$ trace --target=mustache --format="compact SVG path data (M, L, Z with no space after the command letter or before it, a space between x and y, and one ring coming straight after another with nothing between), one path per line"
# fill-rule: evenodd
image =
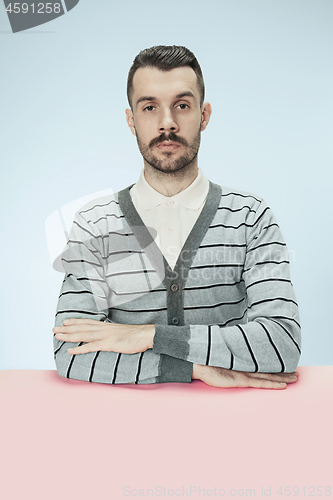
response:
M177 142L185 146L188 146L188 142L183 138L179 136L177 136L174 132L170 132L168 135L164 133L163 133L159 136L155 138L149 143L149 147L152 147L167 140L177 143Z

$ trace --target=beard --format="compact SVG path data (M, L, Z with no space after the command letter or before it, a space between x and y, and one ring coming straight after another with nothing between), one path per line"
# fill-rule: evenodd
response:
M168 134L162 133L159 137L155 138L147 145L141 141L137 133L136 136L139 149L145 161L152 167L160 172L169 173L173 173L181 170L190 165L197 156L200 144L201 136L201 131L199 127L197 134L192 142L190 143L181 137L172 132ZM163 158L159 159L155 156L152 150L153 146L168 140L183 145L185 148L184 154L178 158L174 158L174 151L162 151Z

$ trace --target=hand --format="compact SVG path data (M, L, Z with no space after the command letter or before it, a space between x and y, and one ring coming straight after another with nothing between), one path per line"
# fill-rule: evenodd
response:
M227 388L234 387L247 387L271 389L285 389L289 383L293 383L297 381L299 376L298 372L288 373L270 373L246 372L231 370L219 367L215 367L203 365L193 364L192 379L197 379L201 380L208 385L215 387L223 387Z
M62 321L65 326L53 328L53 332L56 333L56 339L68 342L87 342L83 346L67 349L68 354L78 354L99 351L111 351L132 354L145 351L153 346L153 339L155 332L155 325L151 324L143 325L128 325L112 323L89 319L70 318L72 319Z

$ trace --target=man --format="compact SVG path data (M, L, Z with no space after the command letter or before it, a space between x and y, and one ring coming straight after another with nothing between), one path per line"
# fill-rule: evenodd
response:
M273 214L262 199L248 193L232 190L208 181L198 166L198 155L201 133L207 126L212 110L211 105L204 101L204 83L200 67L193 53L184 47L158 46L139 52L129 72L127 92L130 109L126 109L126 118L144 160L144 167L138 182L113 195L96 199L86 204L77 212L62 259L66 272L58 302L54 332L55 361L60 376L101 383L136 383L189 382L196 378L214 387L251 387L281 389L296 381L301 342L298 307L290 278L287 248Z

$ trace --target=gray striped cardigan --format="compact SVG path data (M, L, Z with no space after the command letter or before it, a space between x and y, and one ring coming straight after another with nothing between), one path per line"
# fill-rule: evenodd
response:
M249 372L293 372L297 367L301 351L301 339L299 313L290 274L287 248L279 227L271 210L262 199L245 192L232 190L210 182L208 195L203 208L184 245L173 270L169 266L154 240L154 230L145 226L133 204L129 191L133 184L117 193L90 201L77 211L62 258L63 266L66 272L59 296L54 326L60 326L65 318L87 318L125 324L156 324L153 348L141 353L131 354L102 351L73 355L67 353L67 348L84 344L60 341L53 335L55 363L59 376L87 381L112 384L129 383L145 384L168 382L191 382L193 363Z

